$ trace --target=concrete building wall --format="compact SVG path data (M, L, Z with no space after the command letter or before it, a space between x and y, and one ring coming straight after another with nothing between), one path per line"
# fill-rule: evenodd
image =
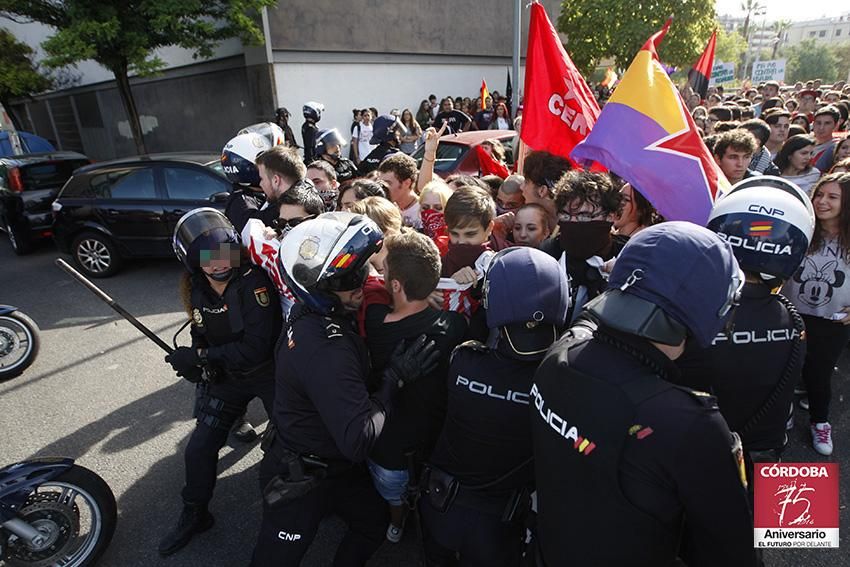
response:
M794 23L788 31L787 45L794 45L806 40L812 39L819 43L825 43L836 44L850 41L850 13L841 16Z
M397 53L510 57L512 50L514 7L517 0L381 0L293 0L279 3L277 7L269 10L271 45L274 50L309 51L313 52L334 51L369 53ZM543 0L544 4L553 23L560 12L560 2L556 0ZM523 38L527 32L529 13L523 0Z
M385 63L381 62L275 63L276 90L280 104L287 107L292 114L290 123L300 144L301 140L300 129L303 122L301 107L308 99L324 103L326 110L319 124L320 128L338 128L345 138L349 136L353 108L376 107L381 114L388 114L393 107L403 111L407 107L415 114L421 101L433 93L440 99L447 95L476 97L483 77L491 91L496 90L504 94L510 60L456 61L435 61L429 62L411 62ZM518 88L515 79L513 85Z

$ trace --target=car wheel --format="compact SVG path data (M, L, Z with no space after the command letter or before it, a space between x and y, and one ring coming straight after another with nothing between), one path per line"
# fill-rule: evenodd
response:
M16 255L23 255L28 254L31 250L31 242L27 235L12 225L7 219L5 222L5 229L9 238L11 246Z
M84 232L75 238L72 245L72 253L76 264L86 275L96 278L105 278L113 275L118 271L120 264L120 258L114 245L108 237L94 232Z

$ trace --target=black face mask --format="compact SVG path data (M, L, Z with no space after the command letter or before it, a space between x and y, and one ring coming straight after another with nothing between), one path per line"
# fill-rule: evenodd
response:
M226 271L218 273L210 274L206 274L209 278L217 282L226 282L230 280L233 274L233 268Z
M559 236L559 243L570 260L585 260L595 255L603 253L610 247L612 222L607 221L591 221L587 222L559 222L560 231Z

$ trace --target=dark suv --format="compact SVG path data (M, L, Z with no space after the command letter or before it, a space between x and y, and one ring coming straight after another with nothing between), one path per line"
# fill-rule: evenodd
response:
M167 257L173 255L171 237L178 219L185 213L195 208L209 206L222 210L233 187L221 171L220 156L216 154L159 154L99 163L78 170L61 191L53 205L54 218L53 227L54 239L62 252L71 254L78 267L86 274L93 277L107 277L116 273L124 257Z
M51 236L51 204L64 184L76 168L92 163L86 156L72 152L51 152L5 157L0 157L0 230L6 232L16 254L20 255L28 253L36 240Z

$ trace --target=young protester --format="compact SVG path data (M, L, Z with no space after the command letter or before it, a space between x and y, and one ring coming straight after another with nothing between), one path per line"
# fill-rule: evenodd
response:
M349 211L354 203L369 197L379 197L388 199L387 186L382 182L366 179L356 179L352 181L344 183L340 185L336 210L345 211Z
M519 208L516 212L512 230L513 242L517 245L539 248L543 241L551 236L551 231L549 227L547 210L540 205L535 203L530 203Z
M811 189L821 175L818 169L810 165L811 156L815 143L810 136L803 135L796 135L788 138L776 158L775 163L782 172L781 176L796 184L808 194L811 194Z
M807 390L813 448L822 455L832 455L833 445L829 415L831 399L831 382L835 367L850 338L850 286L847 281L850 276L850 175L842 173L823 176L814 187L812 200L816 219L814 235L803 263L783 289L783 294L792 301L803 316L807 337L807 346L802 376Z
M408 230L385 238L384 278L386 290L392 296L392 305L373 304L366 310L366 330L373 369L376 376L380 376L395 348L424 334L436 344L440 359L436 370L404 390L397 399L394 411L385 422L383 432L372 451L368 463L377 490L390 505L390 522L386 537L392 543L398 543L402 536L407 510L404 503L409 479L409 457L419 462L428 458L439 434L445 414L446 395L445 377L451 352L462 341L466 328L466 321L461 314L434 309L428 305L428 297L435 290L440 278L440 256L435 244L427 236Z

